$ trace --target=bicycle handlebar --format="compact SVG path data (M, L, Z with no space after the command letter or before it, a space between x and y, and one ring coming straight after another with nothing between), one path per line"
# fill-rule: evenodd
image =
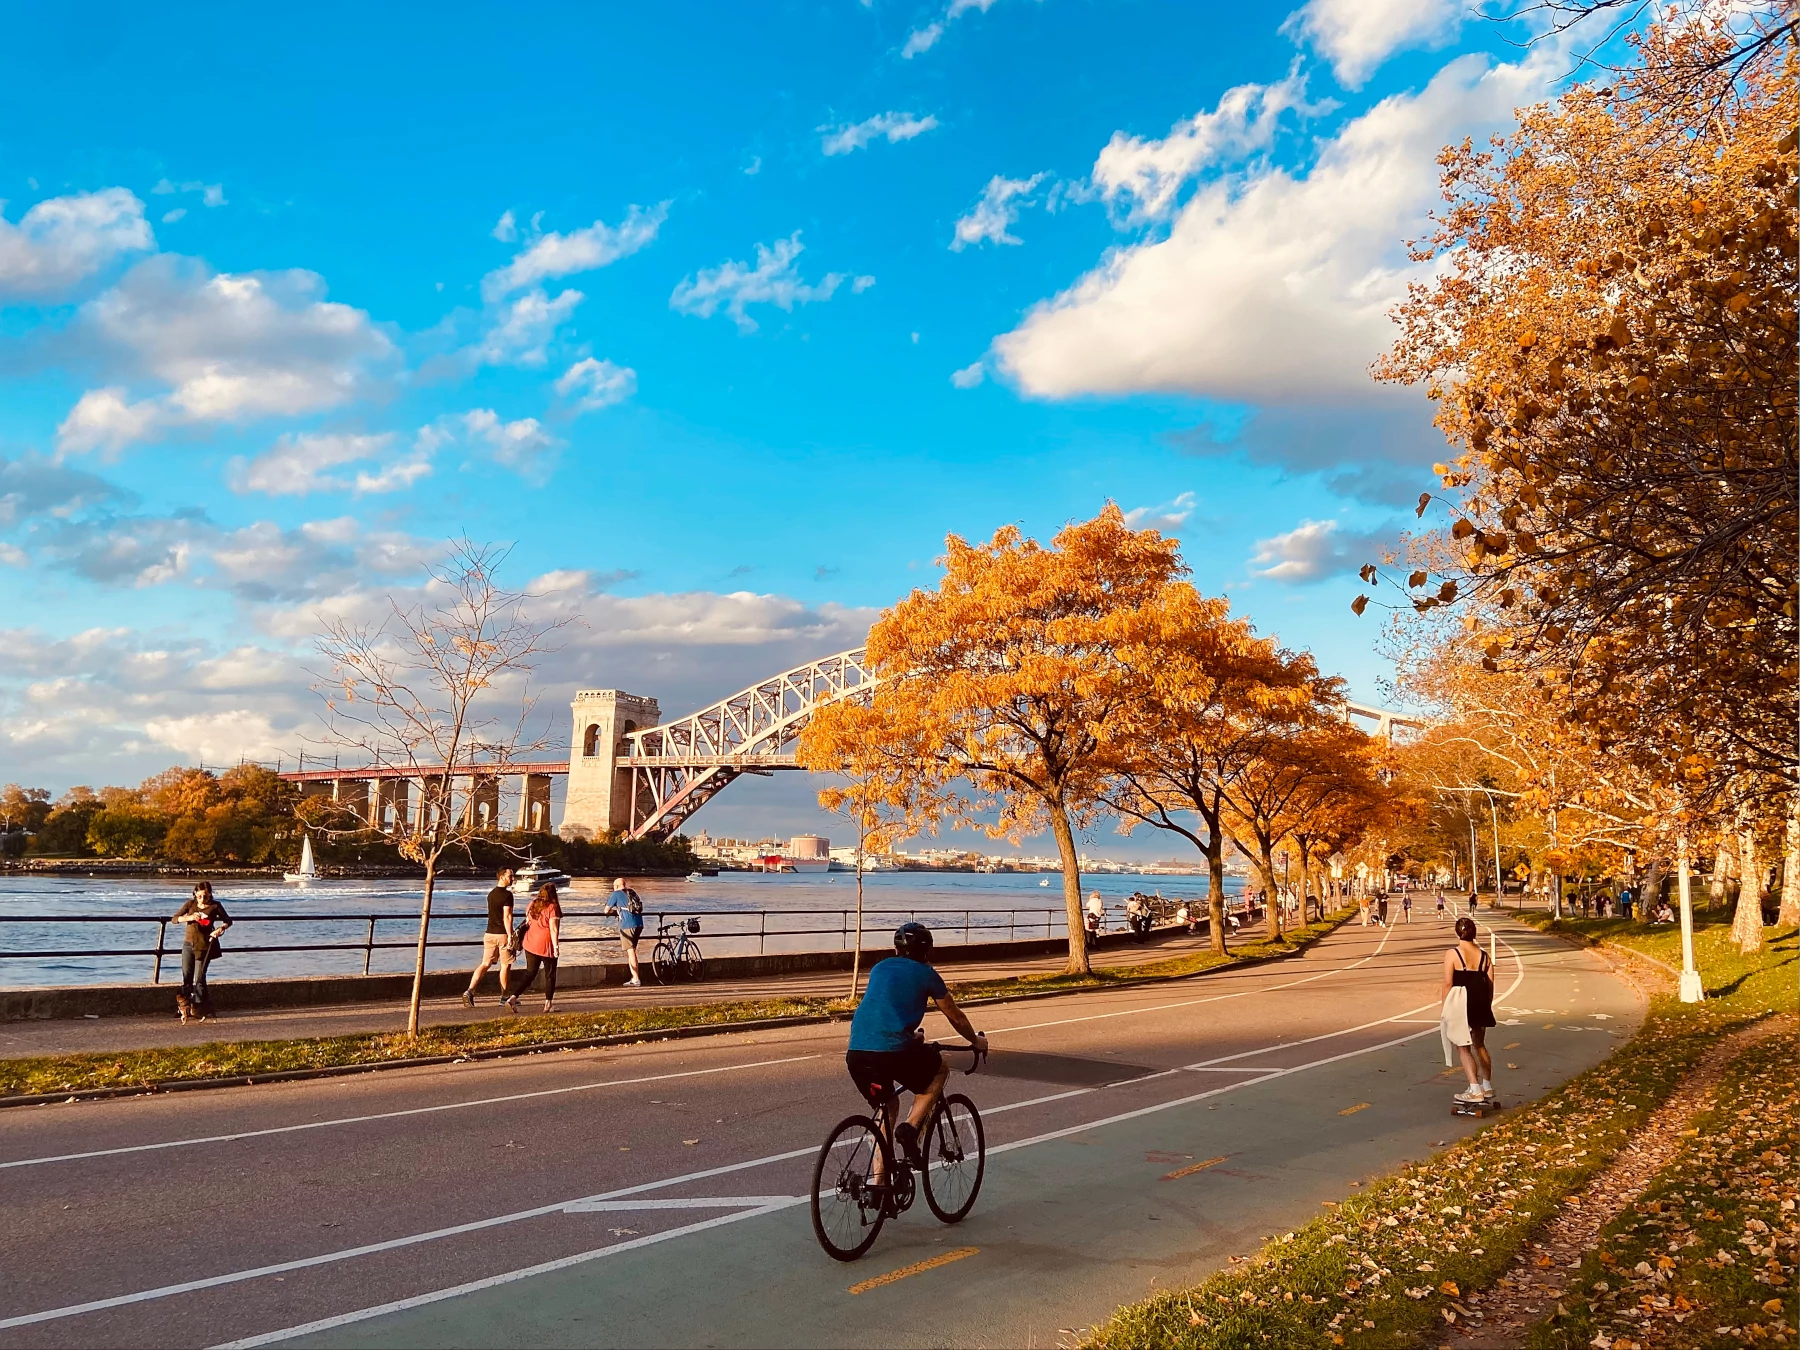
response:
M972 1054L971 1066L965 1071L965 1076L975 1073L989 1052L973 1044L948 1045L936 1042L926 1042L927 1046L942 1052L966 1052Z

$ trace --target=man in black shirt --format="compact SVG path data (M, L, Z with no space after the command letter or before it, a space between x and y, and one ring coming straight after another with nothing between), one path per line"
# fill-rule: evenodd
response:
M483 939L482 958L472 975L469 987L461 996L465 1006L473 1008L475 1001L475 990L483 976L492 965L498 968L501 1002L507 998L509 973L514 954L512 944L514 897L510 888L514 880L514 869L502 866L497 872L497 885L487 894L488 920Z

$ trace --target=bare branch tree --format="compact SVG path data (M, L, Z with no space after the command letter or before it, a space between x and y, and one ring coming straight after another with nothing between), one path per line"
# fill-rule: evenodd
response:
M529 731L536 702L528 686L534 658L553 649L545 641L572 620L534 621L525 611L530 594L502 589L495 576L511 550L464 540L453 541L447 559L431 568L423 599L407 606L390 596L390 612L378 625L331 619L316 644L332 668L316 687L326 700L327 741L376 765L405 771L406 782L420 785L420 801L397 812L393 838L401 855L425 869L407 1032L416 1036L433 896L442 858L495 827L476 810L475 785L545 745ZM454 811L453 786L457 778L470 779L470 793L460 814Z

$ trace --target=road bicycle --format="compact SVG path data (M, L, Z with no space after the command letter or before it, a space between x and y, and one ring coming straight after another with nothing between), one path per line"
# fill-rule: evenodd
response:
M660 984L670 984L683 979L699 982L704 976L704 962L698 946L690 936L700 931L700 921L696 916L662 924L658 931L659 935L652 954L652 973Z
M815 1236L828 1255L845 1263L859 1258L874 1243L885 1221L909 1210L921 1188L932 1213L944 1224L957 1224L971 1211L981 1186L985 1168L985 1135L979 1112L968 1096L948 1093L940 1098L919 1143L926 1164L919 1176L904 1156L897 1156L887 1131L885 1098L874 1115L853 1115L836 1125L820 1149L813 1172L810 1208ZM985 1053L973 1046L932 1045L940 1051L972 1053L973 1059L965 1074L975 1073Z

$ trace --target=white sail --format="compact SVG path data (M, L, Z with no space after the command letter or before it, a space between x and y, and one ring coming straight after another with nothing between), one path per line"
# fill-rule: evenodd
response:
M316 868L310 834L306 834L303 839L303 848L299 871L299 875L309 877L316 876Z

